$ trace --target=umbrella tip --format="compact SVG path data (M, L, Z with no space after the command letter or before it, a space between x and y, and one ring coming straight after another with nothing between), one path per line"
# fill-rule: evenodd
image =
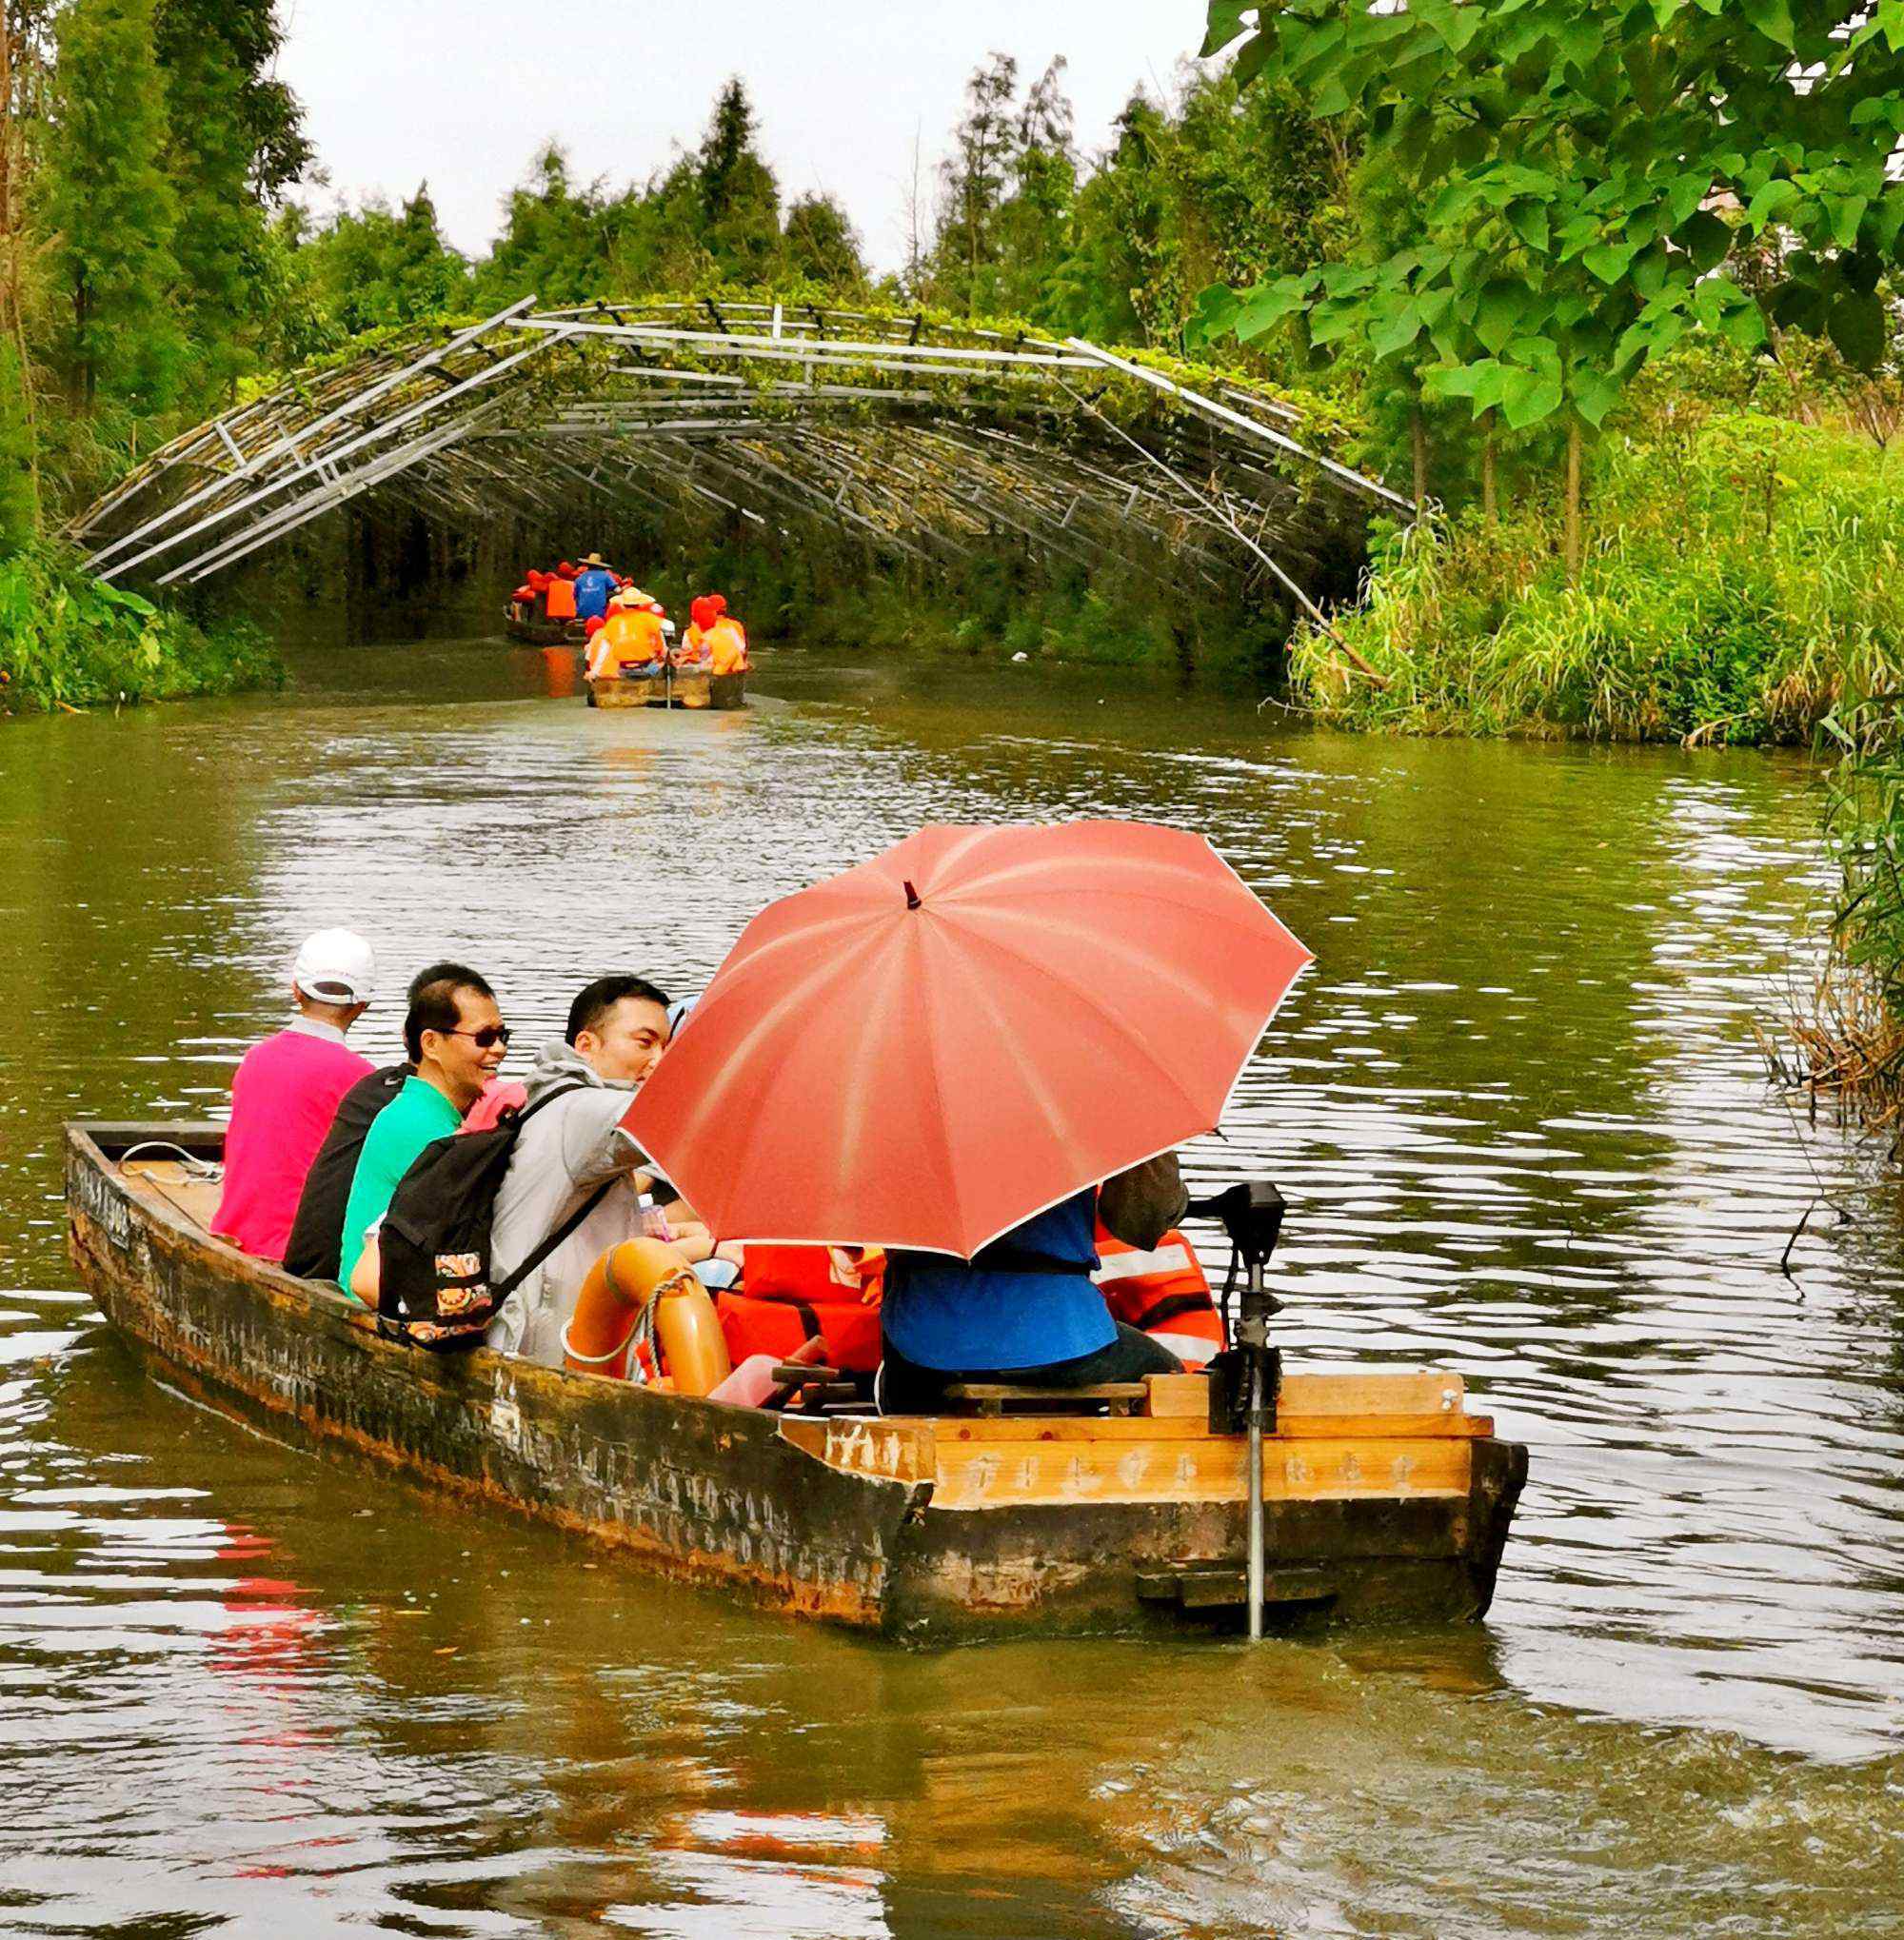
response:
M919 909L922 905L922 901L911 880L907 879L903 882L906 900L907 909Z

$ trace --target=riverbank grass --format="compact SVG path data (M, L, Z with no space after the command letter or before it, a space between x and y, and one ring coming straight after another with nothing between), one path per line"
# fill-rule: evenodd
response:
M261 631L247 623L228 620L204 629L185 615L91 577L73 554L37 544L0 561L0 714L38 712L280 686L285 678L282 661Z
M1737 410L1710 418L1694 430L1608 445L1599 455L1590 505L1590 544L1577 584L1567 584L1557 507L1490 522L1478 512L1388 535L1375 551L1363 606L1338 622L1342 639L1387 682L1370 682L1325 633L1306 629L1291 646L1293 696L1322 718L1346 726L1420 733L1573 733L1601 738L1744 743L1802 741L1845 696L1881 691L1904 682L1904 458L1854 434Z

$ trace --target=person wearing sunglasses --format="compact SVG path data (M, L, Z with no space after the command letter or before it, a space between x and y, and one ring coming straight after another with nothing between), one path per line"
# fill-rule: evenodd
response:
M406 1049L414 1070L371 1124L356 1165L344 1217L340 1254L340 1283L369 1305L376 1298L374 1248L367 1260L367 1240L387 1211L399 1181L428 1143L456 1132L465 1114L504 1061L509 1036L488 981L466 965L446 961L414 983L404 1029Z
M490 1347L556 1368L564 1364L562 1336L589 1269L604 1253L629 1237L651 1237L684 1242L688 1259L706 1257L712 1241L674 1200L664 1214L644 1200L657 1187L645 1157L621 1126L635 1093L652 1073L670 1040L672 1024L668 995L646 979L625 971L595 978L573 999L564 1038L543 1044L526 1082L527 1103L558 1094L524 1124L496 1198L492 1230L492 1268L500 1278L527 1257L545 1237L580 1211L580 1221L509 1295L486 1336Z

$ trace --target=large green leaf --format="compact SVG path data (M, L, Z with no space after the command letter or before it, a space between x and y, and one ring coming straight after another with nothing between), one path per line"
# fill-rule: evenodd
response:
M1789 0L1735 0L1739 11L1752 26L1781 48L1791 50L1795 49L1796 34Z
M1213 57L1236 39L1245 29L1244 16L1257 12L1255 0L1209 0L1207 10L1207 30L1198 57L1207 59Z
M1232 325L1239 341L1251 341L1303 307L1308 300L1309 279L1291 277L1244 292Z
M1625 275L1637 252L1638 245L1631 243L1602 245L1586 251L1582 259L1586 267L1602 282L1610 286L1616 284Z
M1708 174L1687 173L1676 176L1669 188L1667 199L1672 221L1671 226L1676 228L1687 223L1702 206L1711 189L1711 179Z
M1889 340L1885 307L1875 295L1866 296L1848 294L1833 302L1826 320L1830 339L1848 363L1859 369L1873 369L1882 359Z
M1725 259L1732 247L1733 231L1723 220L1710 211L1698 211L1680 229L1676 240L1690 257L1696 270L1705 274Z
M1747 209L1747 215L1755 229L1760 229L1783 208L1801 199L1801 192L1796 184L1787 178L1779 177L1767 182L1754 196Z
M1475 334L1489 351L1497 355L1520 327L1530 308L1530 293L1523 285L1506 281L1489 283L1481 294L1475 316Z
M1831 204L1832 233L1840 247L1848 251L1856 247L1859 226L1869 207L1869 199L1862 195L1853 195Z
M1207 287L1199 293L1184 323L1183 333L1186 344L1194 347L1206 346L1234 329L1242 303L1238 293L1220 284Z
M1418 306L1410 300L1376 321L1370 332L1370 347L1378 360L1392 355L1412 344L1421 332L1422 321Z
M1597 371L1577 372L1573 385L1573 404L1579 416L1597 430L1620 396L1621 386L1615 377Z
M1422 372L1422 388L1425 396L1438 401L1472 397L1484 370L1497 366L1492 359L1475 363L1436 366Z
M1527 199L1511 204L1505 213L1509 224L1535 251L1544 253L1549 247L1550 231L1548 209L1543 202Z
M1563 391L1561 375L1557 368L1537 372L1511 368L1505 371L1502 386L1501 408L1509 426L1517 430L1524 429L1554 414L1561 406Z
M1438 35L1451 51L1458 53L1465 49L1480 29L1485 9L1472 5L1455 6L1452 0L1412 0L1409 12Z
M1721 325L1722 331L1736 346L1749 351L1759 349L1769 343L1769 333L1764 313L1757 302L1749 299L1728 310Z

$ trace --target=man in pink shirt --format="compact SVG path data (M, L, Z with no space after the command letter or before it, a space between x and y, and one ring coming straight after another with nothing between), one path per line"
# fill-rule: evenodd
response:
M368 1060L346 1048L346 1035L373 996L374 961L368 942L350 930L329 929L307 938L292 969L292 996L300 1014L288 1028L253 1046L242 1059L232 1081L232 1111L226 1138L224 1192L211 1230L245 1252L275 1262L283 1259L306 1178L345 1093L374 1069Z

